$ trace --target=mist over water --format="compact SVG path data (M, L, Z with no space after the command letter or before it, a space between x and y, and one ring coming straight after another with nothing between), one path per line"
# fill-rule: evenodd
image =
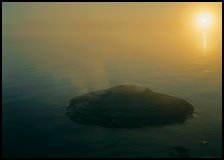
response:
M124 7L121 16L113 13L113 9L118 9L120 5L106 6L86 5L82 4L53 7L55 5L49 5L50 9L43 5L37 6L31 10L27 9L24 13L32 13L29 17L22 19L23 12L21 10L14 23L9 22L9 14L11 8L5 4L3 19L3 30L2 81L3 93L2 97L3 103L2 111L3 121L3 157L169 157L169 152L176 146L185 146L191 148L190 157L222 157L221 149L222 133L221 129L222 109L221 59L222 55L221 36L221 29L217 27L216 31L209 30L205 32L190 32L188 28L182 25L182 21L174 20L183 6L176 10L174 8L166 19L163 14L158 12L161 7L154 5L155 9L149 12L144 5L132 5ZM189 101L195 108L196 117L188 120L182 125L172 125L155 128L146 127L139 129L114 129L76 124L64 115L70 99L87 92L111 87L121 84L135 84L144 86L154 91L169 94ZM59 20L53 17L56 10L64 8ZM158 13L159 20L153 18L152 13ZM163 5L164 14L170 10ZM207 146L200 143L204 140L209 142ZM39 17L43 14L47 16L40 21ZM16 7L22 10L22 5ZM43 8L43 13L39 11ZM78 10L73 11L74 7Z

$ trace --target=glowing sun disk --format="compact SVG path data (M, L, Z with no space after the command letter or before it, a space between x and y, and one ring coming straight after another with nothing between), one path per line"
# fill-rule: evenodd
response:
M211 24L211 16L208 14L201 14L203 15L199 15L197 21L199 26L205 28L209 27Z

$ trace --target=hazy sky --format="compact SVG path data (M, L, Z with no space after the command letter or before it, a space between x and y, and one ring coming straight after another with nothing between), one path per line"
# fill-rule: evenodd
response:
M100 3L95 2L91 3L53 3L49 2L45 3L32 2L16 3L5 2L3 5L3 36L8 35L21 38L33 36L32 37L37 40L43 40L59 38L62 40L68 39L85 43L93 42L112 44L112 42L119 41L128 45L149 45L149 41L152 46L161 42L168 46L175 45L181 41L187 43L195 42L200 40L201 27L197 26L196 20L198 15L206 13L211 15L212 24L209 30L210 42L216 43L221 40L221 23L222 3L220 2L209 3L191 2L175 2L141 3L120 3L116 2Z
M200 11L201 10L212 10L213 14L216 14L221 11L221 3L188 3L190 2L185 3L181 2L177 3L173 3L169 2L165 3L120 3L116 2L106 3L95 3L97 2L89 3L50 3L52 2L44 3L37 3L39 2L27 3L28 2L22 3L23 2L14 3L5 2L3 5L3 23L8 24L35 23L69 23L92 22L92 23L101 22L107 23L114 22L150 22L155 21L160 22L164 21L165 22L177 21L178 20L183 21L183 18Z

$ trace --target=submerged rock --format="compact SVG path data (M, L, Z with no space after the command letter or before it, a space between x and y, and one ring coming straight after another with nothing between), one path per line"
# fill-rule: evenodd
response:
M190 150L191 149L181 146L177 146L173 148L180 154L187 154Z
M170 157L183 158L190 158L190 152L189 154L190 148L188 148L181 146L177 146L173 148L175 149L174 150L176 151L172 152L169 153Z
M88 93L81 96L76 97L71 100L67 111L67 115L77 122L83 124L93 125L97 125L105 127L126 128L133 128L142 127L147 125L152 126L157 126L164 125L172 123L180 123L185 121L188 117L192 115L194 109L192 105L186 101L181 99L176 98L172 96L154 92L147 88L139 86L129 85L120 85L107 89Z

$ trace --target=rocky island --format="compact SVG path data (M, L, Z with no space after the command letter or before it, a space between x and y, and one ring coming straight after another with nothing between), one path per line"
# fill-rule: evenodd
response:
M94 125L98 125L103 127L124 128L136 128L146 126L160 126L175 123L183 123L187 118L193 114L194 109L192 105L186 101L172 96L160 93L154 92L146 87L131 85L121 85L113 87L106 89L87 93L83 95L73 98L70 102L70 104L67 110L67 115L71 118L76 122L81 124Z

